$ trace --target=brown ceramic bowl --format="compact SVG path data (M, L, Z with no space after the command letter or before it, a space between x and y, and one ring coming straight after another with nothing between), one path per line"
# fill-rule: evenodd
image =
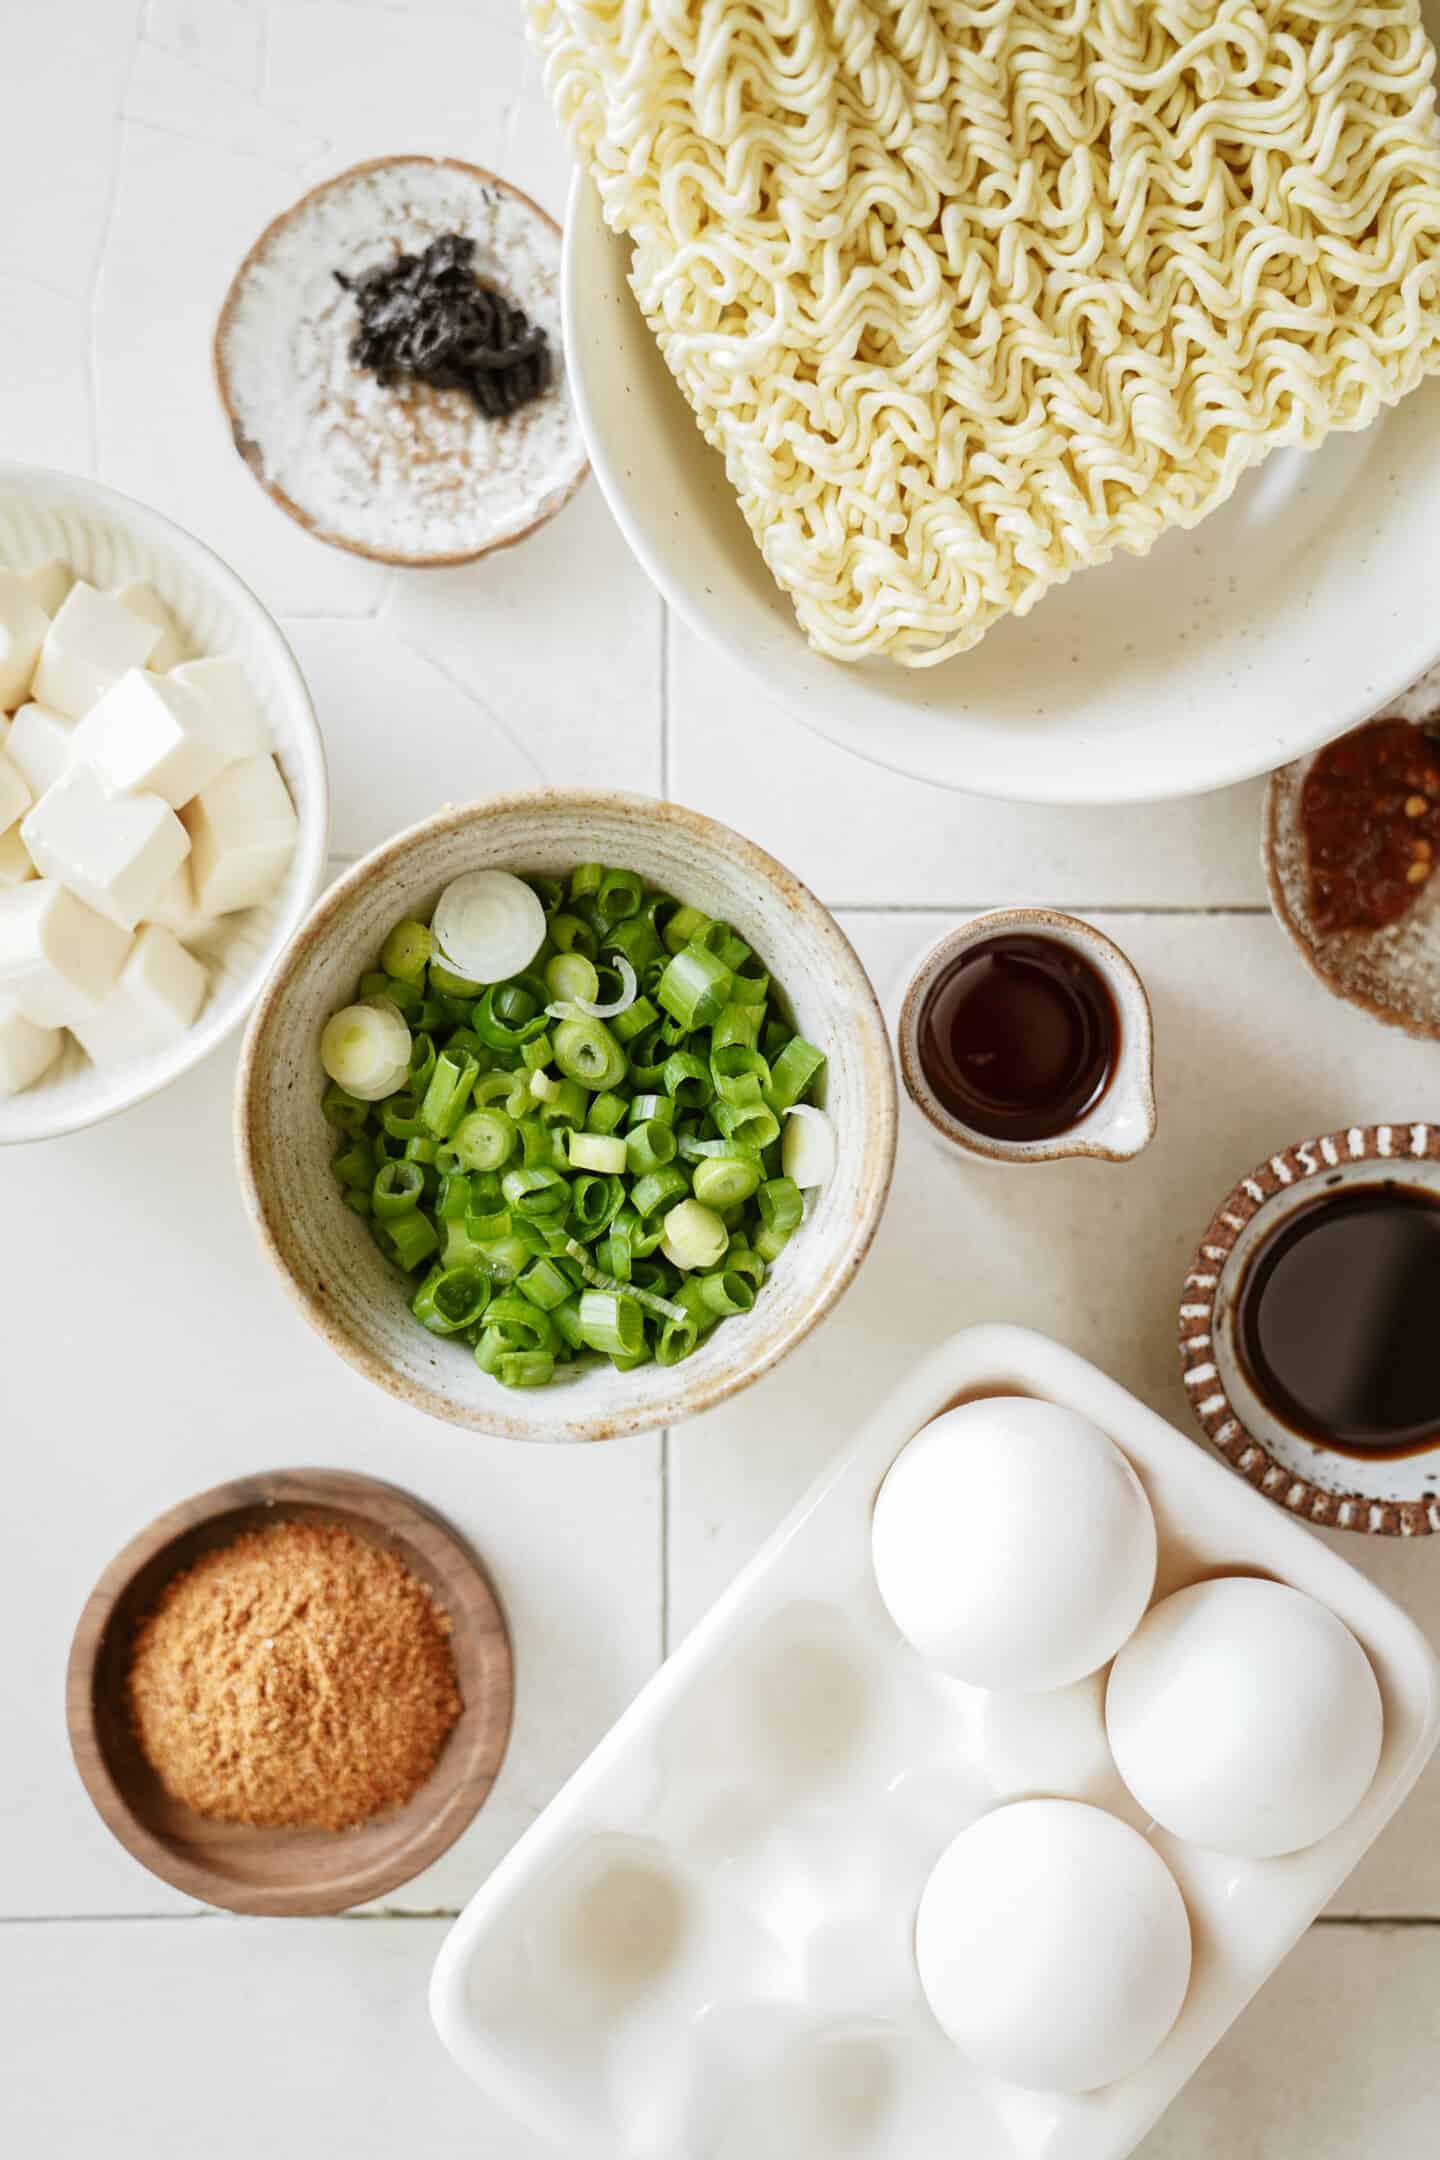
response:
M1349 1128L1290 1146L1254 1168L1222 1201L1200 1242L1185 1280L1179 1312L1179 1340L1184 1382L1193 1413L1214 1445L1246 1479L1289 1511L1317 1524L1374 1534L1413 1537L1440 1531L1440 1447L1403 1457L1360 1456L1321 1445L1292 1429L1255 1391L1237 1348L1237 1303L1247 1269L1272 1236L1299 1211L1327 1192L1398 1183L1417 1186L1440 1196L1440 1125L1417 1122Z
M833 917L783 865L730 829L681 806L634 795L559 789L489 799L443 812L395 837L346 872L322 898L273 972L248 1031L237 1082L236 1133L242 1191L263 1248L304 1315L334 1349L369 1379L418 1409L471 1429L516 1439L591 1441L669 1426L738 1393L786 1356L834 1306L866 1257L884 1206L893 1167L896 1121L893 1067L883 1021L864 969ZM321 1113L320 1033L328 1016L346 1003L397 919L430 916L441 891L458 874L485 867L562 875L586 860L629 866L651 884L730 922L759 955L788 999L797 1028L827 1055L820 1097L836 1126L837 1168L775 1263L751 1311L723 1322L683 1363L618 1372L605 1360L542 1389L508 1390L479 1368L465 1345L430 1335L411 1315L404 1281L380 1253L365 1223L343 1206L330 1168L335 1135Z
M326 1469L268 1472L216 1487L166 1512L132 1540L106 1569L84 1607L71 1645L65 1705L72 1751L85 1788L109 1829L136 1860L173 1887L217 1907L248 1914L295 1915L337 1912L395 1889L433 1862L460 1836L489 1794L508 1742L513 1696L511 1653L504 1618L477 1559L447 1523L404 1492L366 1477ZM139 1749L125 1710L125 1680L134 1632L169 1580L205 1552L285 1518L338 1526L398 1557L448 1615L463 1709L428 1780L402 1810L344 1831L259 1828L207 1820L167 1793Z
M559 289L561 233L554 219L522 191L495 173L462 160L400 155L365 161L312 189L262 231L233 277L214 332L213 361L218 391L237 452L273 501L318 540L372 560L419 569L461 564L526 539L568 502L590 469L562 350ZM334 284L332 270L361 271L383 257L385 243L412 253L451 229L477 239L476 263L548 334L555 374L552 390L507 420L484 421L461 394L412 383L384 393L347 359L356 309ZM423 543L375 508L404 473L407 517L428 503L435 536ZM492 204L499 201L525 234L523 251L492 246ZM343 509L320 494L336 486L337 459L348 473L365 466L373 475ZM306 443L301 419L321 397L328 400L328 427ZM294 373L316 351L326 355L323 385ZM512 445L502 462L493 457L500 429Z

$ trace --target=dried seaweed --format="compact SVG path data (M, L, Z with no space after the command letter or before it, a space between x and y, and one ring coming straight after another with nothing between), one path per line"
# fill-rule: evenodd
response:
M497 288L479 278L473 268L474 241L451 232L433 240L422 255L401 254L354 279L336 270L336 281L356 298L360 319L350 346L350 359L389 388L405 378L467 393L484 416L506 418L543 393L552 379L552 359L546 334Z

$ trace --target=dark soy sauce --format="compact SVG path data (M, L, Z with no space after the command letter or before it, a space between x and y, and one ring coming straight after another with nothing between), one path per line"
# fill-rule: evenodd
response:
M1254 1255L1240 1287L1237 1310L1239 1348L1253 1386L1264 1401L1300 1434L1342 1451L1370 1455L1404 1455L1440 1443L1440 1200L1418 1187L1390 1184L1334 1194L1299 1212Z
M1106 982L1084 957L1068 945L1040 934L999 934L964 951L929 992L919 1018L917 1046L923 1069L938 1099L954 1117L985 1136L1015 1142L1051 1138L1072 1128L1102 1097L1116 1064L1120 1037L1119 1018Z

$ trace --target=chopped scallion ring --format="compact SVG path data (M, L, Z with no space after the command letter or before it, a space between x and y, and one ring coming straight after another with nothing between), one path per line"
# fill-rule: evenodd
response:
M357 1101L377 1102L398 1091L410 1078L411 1032L396 1008L387 1002L346 1006L326 1021L320 1044L321 1062L328 1077Z
M808 1104L792 1104L786 1109L781 1146L781 1165L784 1176L803 1189L822 1187L833 1176L836 1164L836 1137L833 1122L823 1110Z
M464 874L445 888L436 907L431 927L444 963L460 976L488 985L503 983L528 968L546 938L546 916L540 897L519 878L503 871L483 870Z

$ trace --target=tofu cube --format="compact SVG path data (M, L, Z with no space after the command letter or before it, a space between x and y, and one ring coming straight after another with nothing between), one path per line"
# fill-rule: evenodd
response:
M147 664L155 672L167 671L184 658L185 647L179 628L171 611L149 583L142 580L133 580L114 587L111 596L139 619L156 627L162 635Z
M8 832L19 821L34 799L32 790L22 772L8 754L8 737L6 747L0 750L0 833Z
M20 706L3 749L20 771L37 799L64 774L70 764L76 723L66 716L33 701Z
M242 663L233 656L225 655L184 662L174 670L170 679L204 698L228 762L263 756L272 749L271 733L262 707L247 677Z
M21 838L18 827L13 826L0 837L0 890L18 884L36 875L35 867Z
M224 915L256 904L270 893L282 874L293 851L298 825L287 789L272 756L247 759L230 767L197 795L181 814L192 845L191 868L195 901L206 915Z
M83 581L76 581L44 635L38 663L34 670L33 692L35 699L76 720L81 717L128 669L145 667L160 641L162 632L111 597Z
M58 611L75 581L74 574L69 565L59 558L50 558L34 566L22 574L22 581L48 616L53 617Z
M22 1091L43 1075L59 1054L63 1039L60 1030L41 1027L26 1018L13 1001L0 996L0 1100Z
M220 773L227 762L203 700L192 691L137 668L124 673L73 729L72 756L90 765L109 789L123 794L151 793L177 809Z
M59 880L94 910L129 933L147 916L151 907L189 851L190 841L174 811L156 795L112 795L92 768L78 761L46 792L24 820L20 833L43 878Z
M9 710L22 703L28 695L50 625L50 618L19 574L0 567L0 707Z
M129 934L98 914L55 881L41 877L0 892L0 994L37 1027L62 1027L94 1006L111 989L132 946Z
M191 945L204 937L215 925L215 919L204 912L197 903L194 890L191 862L189 858L178 867L162 892L153 903L145 920L168 930L184 944Z
M110 1065L152 1054L180 1040L198 1016L208 991L208 971L165 929L152 924L141 929L113 987L92 1009L70 1021L72 1031L95 1064Z

